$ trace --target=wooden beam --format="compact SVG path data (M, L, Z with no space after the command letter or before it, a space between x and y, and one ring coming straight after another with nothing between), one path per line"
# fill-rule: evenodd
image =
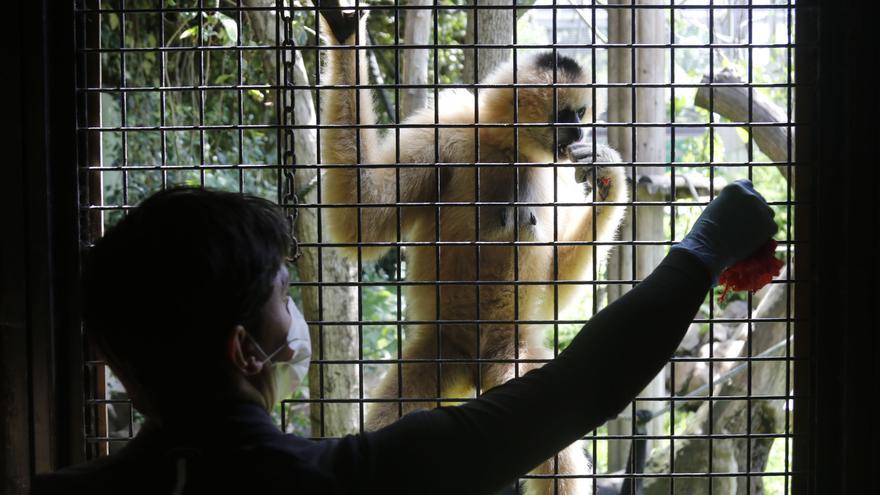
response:
M794 135L789 139L789 126L783 124L789 122L786 112L755 88L746 87L743 78L731 68L725 68L711 78L706 74L702 80L702 84L709 84L710 80L714 84L740 84L736 86L711 87L712 95L710 102L710 87L704 85L698 89L694 102L696 106L716 113L732 122L741 122L745 124L743 127L750 132L754 141L762 152L775 162L794 162ZM788 178L788 166L784 164L776 166L782 175L794 185L794 177ZM749 126L748 123L779 123L784 125L771 125ZM749 114L749 105L751 101L751 114ZM788 152L791 144L791 153Z

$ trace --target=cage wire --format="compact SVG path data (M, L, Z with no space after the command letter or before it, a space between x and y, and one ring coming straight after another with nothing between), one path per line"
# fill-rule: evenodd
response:
M486 391L484 373L493 366L511 366L515 377L562 351L586 320L647 276L725 183L748 177L769 201L779 225L777 257L787 262L783 275L757 294L735 294L722 304L710 293L671 363L619 417L585 436L578 445L591 461L586 472L530 474L522 478L589 478L594 493L789 493L791 476L793 331L794 195L794 0L591 1L579 0L377 1L357 4L357 13L369 13L364 37L357 33L353 59L364 68L350 84L333 84L320 63L335 50L312 2L259 0L77 0L80 132L87 147L80 159L84 243L91 243L150 193L173 185L188 184L261 195L286 207L302 255L294 265L291 293L304 310L313 335L313 359L308 381L272 412L283 430L314 438L332 438L364 430L372 407L382 403L402 415L412 408L456 404ZM537 164L518 154L526 136L536 128L549 128L554 151L566 129L583 128L583 143L617 149L622 159L601 166L625 171L628 200L619 204L596 200L597 168L592 157L580 164L593 191L579 204L560 201L555 181L575 169L559 151ZM512 123L449 123L440 116L458 110L441 105L446 91L466 91L473 103L496 86L511 88L516 95L543 87L552 90L553 116L560 110L560 90L588 88L590 107L580 123L519 119L525 108L514 105ZM118 379L88 350L85 437L89 457L108 455L137 433L143 418L132 408ZM562 209L623 206L627 211L615 238L597 239L595 208L589 239L560 239L558 218ZM532 207L552 210L553 234L550 240L523 238L515 227L511 239L496 240L481 228L491 207L510 209L514 226ZM417 326L476 329L469 356L443 355L442 331L436 331L434 356L405 357L404 346ZM324 122L324 104L354 87L358 110L375 106L376 122ZM596 260L606 248L611 255L577 281L560 278L559 251L574 246L586 246ZM521 175L542 168L553 172L551 201L519 196ZM552 54L552 80L545 85L523 82L518 64L539 52ZM472 158L447 163L438 143L442 134L463 130L474 146ZM493 127L511 130L514 154L505 158L478 158L489 146L480 132ZM335 188L330 170L358 170L353 202L335 204L325 196ZM512 278L494 281L483 272L486 254L501 247L512 250ZM537 280L522 272L521 252L547 247L553 275ZM444 176L450 168L473 170L469 200L448 200ZM328 235L329 210L354 207L353 243ZM402 163L403 134L414 128L428 129L425 160ZM465 246L476 256L442 261L471 267L471 279L442 279L441 253ZM347 128L357 157L346 165L326 161L326 149ZM418 365L432 367L431 392L407 397L404 376ZM375 171L385 170L393 201L373 201L361 182ZM458 366L473 370L472 390L443 391L440 377ZM363 148L371 130L394 142L393 160L377 161ZM493 170L512 170L512 197L499 199L485 193ZM493 356L484 349L486 333L507 328L514 355ZM447 318L442 293L474 291L464 317ZM512 317L491 319L498 312L479 295L493 294L502 285L512 293ZM365 230L364 219L383 208L394 228L390 238L377 238ZM467 233L455 240L441 229L451 210L471 211ZM420 169L431 187L425 198L404 198L402 183ZM538 358L520 353L523 333L539 334L551 354ZM568 56L587 74L585 83L562 82L558 62ZM512 82L492 86L484 78L507 59L513 60ZM413 211L426 212L432 226L423 237L413 237L407 223ZM560 294L576 286L584 289L571 307L561 308ZM535 298L551 312L540 319L528 317ZM414 123L406 118L422 107L428 120ZM395 394L377 392L383 379L396 386ZM425 301L411 295L429 293L433 307ZM373 261L375 248L388 253Z

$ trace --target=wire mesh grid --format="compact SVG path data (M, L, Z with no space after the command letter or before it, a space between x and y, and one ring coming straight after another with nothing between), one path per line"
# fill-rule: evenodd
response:
M710 293L671 363L620 416L584 437L578 446L590 461L584 473L544 472L522 478L586 477L598 493L789 493L791 476L794 308L794 132L795 2L782 0L568 1L377 1L356 5L357 15L369 13L363 30L353 31L355 47L334 44L313 3L261 0L82 1L77 1L80 131L87 150L80 159L84 242L91 242L151 192L180 183L259 194L287 207L300 252L290 290L311 323L314 355L308 381L273 411L282 429L312 438L333 438L372 427L415 408L455 404L545 362L562 350L585 322L647 275L725 184L742 177L752 180L776 212L783 275L757 294L736 293L721 303ZM87 358L86 439L89 457L110 454L136 433L142 420L104 362ZM572 165L563 149L576 129L579 142L598 152ZM505 90L512 93L508 119L495 119L489 97ZM548 100L549 116L535 117L524 97L538 93ZM576 92L582 89L585 113L575 120L563 118ZM549 54L548 80L536 82L531 73L542 54ZM355 111L348 116L327 109L347 97ZM597 226L609 212L620 210L609 235ZM565 260L594 259L573 275ZM607 196L606 180L615 180L623 199ZM597 166L605 146L620 154ZM568 226L579 219L589 226L570 236ZM327 64L354 64L347 73ZM584 77L571 78L570 60ZM584 196L567 195L575 182ZM456 153L440 145L452 142L462 149Z

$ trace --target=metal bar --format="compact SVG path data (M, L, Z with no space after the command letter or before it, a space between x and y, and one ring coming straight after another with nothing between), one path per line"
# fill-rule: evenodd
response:
M795 131L806 136L819 123L800 99L818 90L817 80L801 77L801 65L810 62L804 54L820 46L817 38L793 33L795 6L789 1L760 6L749 0L733 3L590 3L550 0L537 5L433 4L356 4L356 12L369 11L394 32L372 32L356 47L327 46L319 40L318 7L280 2L262 7L231 0L218 5L200 0L191 8L161 4L152 9L120 2L112 5L76 1L74 9L79 18L122 19L117 28L104 31L122 36L117 44L84 37L77 49L78 64L103 65L106 78L78 83L75 97L91 104L77 131L89 139L90 158L81 158L81 185L108 197L81 197L77 212L92 227L130 211L141 197L182 177L198 178L200 184L235 175L227 187L243 192L253 187L253 178L272 175L267 192L285 207L309 208L317 214L317 241L296 244L318 252L318 280L291 282L291 291L318 288L318 338L319 394L284 402L280 411L285 429L314 404L322 419L318 438L325 438L324 415L332 404L354 404L363 429L367 404L392 403L401 415L412 402L448 403L468 398L444 396L441 380L455 366L473 366L475 395L482 393L485 365L510 365L514 375L548 360L529 357L519 343L529 325L544 325L553 355L559 354L566 334L603 308L608 289L635 286L651 264L634 256L626 263L633 276L610 276L595 262L583 280L561 280L561 250L578 245L592 250L595 260L603 249L664 250L688 227L682 219L709 202L670 187L651 197L638 180L629 185L632 199L626 202L572 201L562 198L556 182L576 165L551 161L533 164L518 155L528 133L550 128L556 145L558 129L583 128L594 148L606 142L608 133L625 132L631 156L609 167L621 167L638 179L642 167L658 167L657 183L697 173L707 176L710 199L730 176L759 179L776 168L803 176L813 171ZM687 402L704 401L712 417L715 403L745 401L754 413L759 401L795 399L799 415L804 393L801 329L812 316L799 305L813 272L803 271L776 283L792 284L798 296L780 317L754 318L750 295L745 318L730 317L713 301L693 323L707 326L710 345L725 326L747 326L744 355L729 357L709 346L708 357L692 354L672 358L670 390L641 397L628 409L635 418L645 403L663 404L673 425ZM670 494L691 478L708 478L710 494L728 477L782 476L786 487L797 478L788 463L777 474L746 464L731 473L718 473L711 454L707 473L676 472L681 460L671 459L668 473L642 474L646 441L669 441L670 452L691 439L704 439L715 448L727 441L744 442L747 459L754 453L753 442L779 440L794 440L793 455L798 459L805 425L796 415L793 431L787 417L781 432L752 432L755 422L748 418L744 434L719 434L711 421L706 435L645 435L637 423L609 436L600 428L582 439L595 458L604 442L634 440L624 493L638 493L645 477L668 480ZM579 88L591 91L591 118L582 123L533 122L514 104L512 123L481 122L481 96L493 90L511 88L515 103L524 92L550 88L554 115L564 103L563 92ZM713 91L730 87L789 95L780 122L755 122L750 109L744 122L721 121L712 111L694 117L687 98L696 90L709 87L709 110L714 109ZM315 132L320 150L323 130L355 129L356 164L324 164L319 153L315 180L301 189L317 188L317 200L297 201L293 172L302 159L295 155L293 132ZM522 207L546 208L553 211L552 239L528 240L515 228L509 241L490 240L480 226L489 220L483 207L511 207L515 225ZM771 197L770 205L788 215L788 230L781 234L779 254L789 262L809 246L808 229L791 227L817 206L800 184L791 184L784 195ZM326 124L319 113L314 124L295 121L293 91L312 91L319 109L331 91L354 89L358 116L354 123ZM557 58L573 52L590 74L588 83L565 83L554 68L547 84L524 81L516 67L534 50L546 50ZM475 291L477 301L504 285L511 288L512 317L496 318L480 303L464 319L443 318L441 295L462 288ZM385 61L370 78L343 85L322 83L319 59L333 50L353 50L357 64L375 54ZM745 393L720 396L712 385L771 363L795 363L784 393L765 394L749 379ZM511 40L493 44L477 28L471 41L447 33L445 21L472 13L472 23L505 9L512 12ZM784 161L756 161L750 132L770 127L788 129L788 155ZM598 239L596 207L628 206L632 210L629 241ZM341 166L358 167L355 202L332 205L323 194L327 171ZM343 248L356 252L357 281L335 282L323 279L322 250ZM357 295L357 315L343 322L324 315L323 289L349 286ZM346 398L324 397L326 366L356 366L358 393ZM432 58L429 83L410 84L400 81L401 50L425 50ZM478 66L493 50L510 52L514 68L510 84L479 82ZM444 121L443 90L472 91L476 123ZM591 241L566 239L559 215L565 208L590 207L593 223ZM414 324L437 328L435 357L404 356L404 338ZM358 355L343 359L322 353L336 324L358 328ZM428 9L433 16L430 43L406 43L400 34L410 9ZM405 163L401 142L414 128L433 133L432 158L423 163ZM403 365L430 365L438 383L424 398L407 396ZM327 237L325 214L351 207L358 215L353 243ZM475 327L474 356L446 355L443 333L454 324ZM456 131L473 136L474 162L447 162L439 138ZM435 104L423 114L427 123L411 121L398 108L402 90L428 90ZM465 248L474 253L475 280L441 279L450 262L440 254ZM442 58L474 51L474 83L446 82ZM702 362L711 370L709 384L687 394L677 390L676 368ZM520 197L520 186L529 171L542 169L553 176L552 200ZM377 203L364 196L361 175L393 169L394 191ZM646 50L664 50L671 62L667 80L638 82ZM450 199L443 175L454 168L473 169L473 200ZM376 132L395 139L393 163L366 163L365 136ZM502 247L512 252L511 280L486 280L486 251ZM751 348L762 324L784 324L797 352L782 343L762 351ZM512 332L512 356L483 355L489 325L503 325ZM636 22L639 15L669 13L669 39L644 40ZM525 278L521 257L535 247L547 247L552 267L547 276ZM484 131L509 130L514 148L509 161L482 161L491 152ZM474 210L476 220L466 240L446 238L447 211ZM730 52L749 69L746 82L714 83L714 70ZM433 290L435 312L418 318L407 317L407 289ZM385 103L388 120L365 122L359 108L367 91L395 97ZM378 371L396 364L397 397L372 398L369 388ZM432 248L435 280L411 280L412 251ZM394 234L377 241L369 237L362 216L387 209ZM694 54L707 55L709 82L691 81L675 64ZM669 113L647 123L637 95L661 90ZM487 197L488 179L501 170L510 171L514 188L510 201ZM406 178L416 173L433 177L432 198L408 198ZM386 274L372 279L365 249L393 249ZM82 440L95 453L121 441L105 428L87 430ZM626 92L627 114L613 122L603 122L608 93ZM757 69L764 53L785 53L786 75L769 77ZM433 222L424 238L409 236L408 214L423 208ZM670 147L665 157L654 157L637 146L640 138L655 131ZM603 77L609 51L630 52L621 79ZM124 405L93 384L85 405L93 411ZM733 158L719 145L735 129L746 129L746 152ZM308 83L295 83L290 72L294 46L314 71ZM588 303L572 313L563 312L561 293L583 285ZM590 478L595 492L616 475L604 471L602 459L594 458L592 470L574 476ZM235 21L235 42L212 39L219 15ZM377 358L369 333L380 326L390 330L386 357ZM652 221L648 211L663 209L666 232L656 239L641 233ZM607 42L608 14L628 14L621 28L629 36ZM388 291L389 311L374 318L366 298L380 290ZM543 290L550 308L540 319L531 316L529 295ZM228 161L214 160L214 135L232 135ZM180 134L198 136L199 151L182 154L173 148ZM156 120L145 120L136 104L156 96L159 103ZM568 474L557 468L521 479L552 479L559 490ZM265 40L256 39L254 22L258 15L275 19ZM136 72L149 57L159 66L158 84ZM184 58L192 61L193 77L169 78ZM216 78L217 60L235 60L229 78ZM176 115L185 95L194 95L188 122ZM744 20L741 37L722 33L734 17ZM158 32L162 43L144 46L139 38L145 30ZM86 355L85 372L96 374L104 365ZM276 106L264 115L256 104L255 93ZM702 15L700 36L689 36L687 26ZM179 27L196 29L195 38L181 43ZM213 105L226 92L236 95L226 108ZM527 32L540 22L547 36L539 40ZM785 30L785 37L764 37L760 29ZM590 31L573 39L568 22ZM101 233L93 229L81 238L89 246ZM114 177L121 177L121 191L111 194ZM796 79L791 76L792 55L798 56ZM792 94L799 99L797 121L791 103ZM699 143L697 152L682 149L684 143ZM254 136L268 136L264 150ZM723 362L734 367L715 376ZM159 24L144 20L158 12Z

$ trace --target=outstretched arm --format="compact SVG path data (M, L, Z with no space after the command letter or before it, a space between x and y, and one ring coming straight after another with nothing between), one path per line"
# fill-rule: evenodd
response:
M349 472L339 476L351 478L351 491L399 493L490 493L504 486L620 412L664 365L675 350L710 286L710 273L696 257L684 252L674 252L646 279L620 299L595 315L566 350L550 363L521 377L494 388L479 398L457 407L448 407L412 413L379 431L343 438L331 448L337 453L327 458L342 461Z
M595 315L563 353L545 366L495 388L464 405L413 413L379 431L348 437L326 448L343 478L351 480L350 490L403 492L417 490L422 493L486 493L505 485L618 413L654 377L672 355L716 276L726 267L748 256L776 231L772 210L747 181L738 181L724 189L705 210L683 242L674 247L653 273L628 293Z

